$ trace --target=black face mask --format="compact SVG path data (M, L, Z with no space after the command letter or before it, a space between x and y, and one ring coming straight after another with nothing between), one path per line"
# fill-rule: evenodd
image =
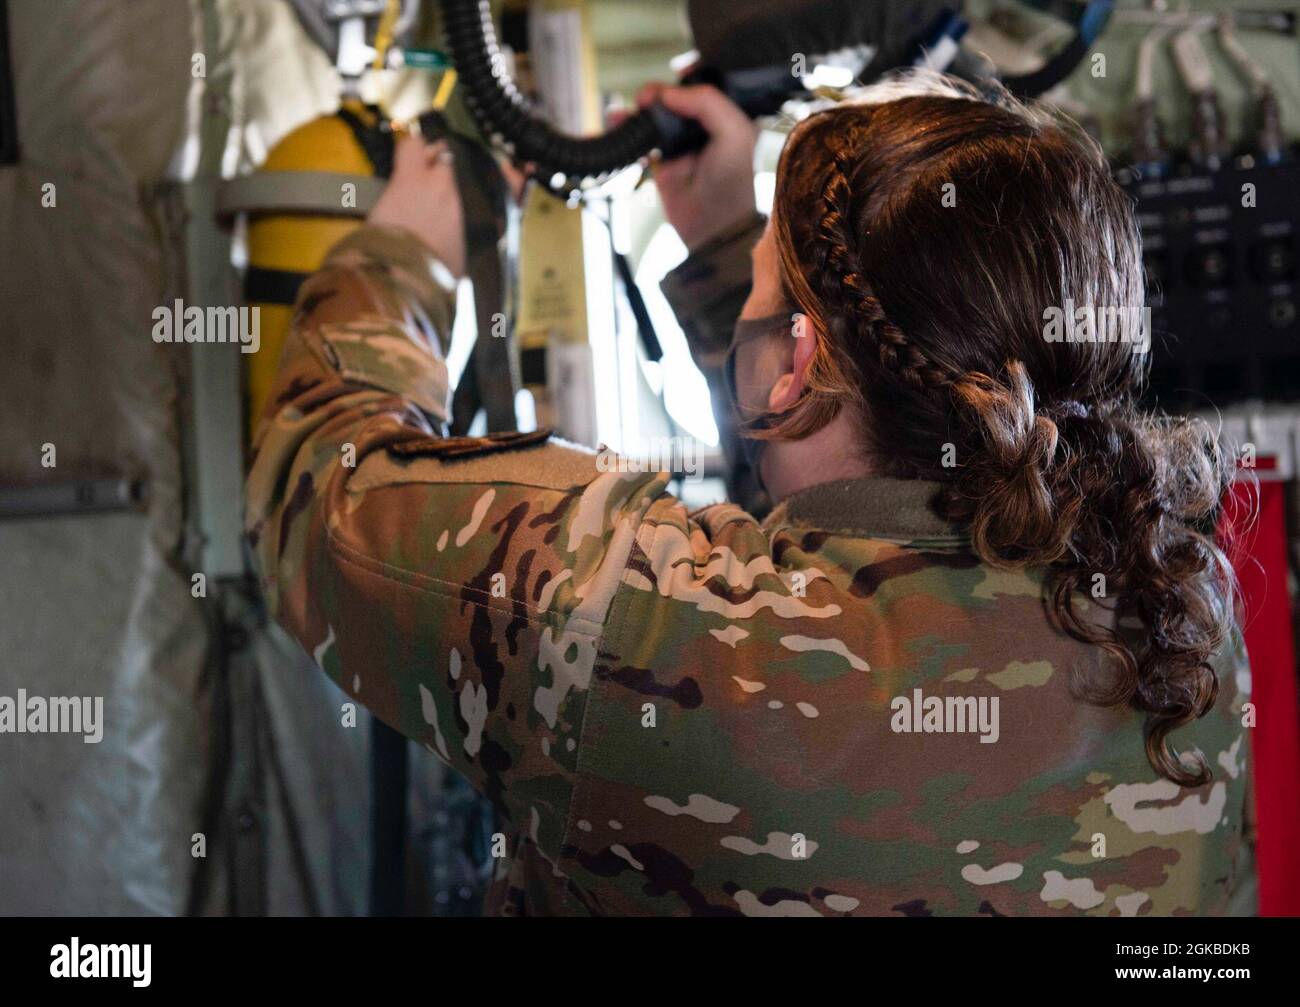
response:
M735 373L737 350L742 344L771 335L787 332L791 324L789 312L780 313L755 319L738 319L733 330L733 334L724 367L724 378L730 403L734 414L746 430L762 430L770 428L774 420L774 415L767 411L752 419L746 420L738 396ZM757 479L761 482L759 462L765 441L742 435L738 439L742 455Z

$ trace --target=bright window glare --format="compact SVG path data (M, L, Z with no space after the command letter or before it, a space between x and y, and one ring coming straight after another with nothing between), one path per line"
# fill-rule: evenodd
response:
M759 213L770 216L774 199L776 176L775 171L762 171L755 174L755 186L756 206Z
M477 325L472 282L467 278L462 278L456 287L456 308L453 321L451 341L446 359L449 375L450 388L455 389L466 366L476 338Z
M709 445L718 444L718 433L712 412L707 381L695 365L684 335L671 308L658 287L663 277L686 258L687 250L674 229L666 223L658 228L641 258L636 277L654 328L663 350L662 373L673 376L665 384L664 396L667 411L686 433Z
M536 402L533 395L529 389L520 387L515 396L515 405L519 431L527 433L537 430Z
M840 89L850 86L854 80L854 72L851 68L822 64L818 64L811 73L806 75L804 79L804 86L810 90L815 90L820 87Z

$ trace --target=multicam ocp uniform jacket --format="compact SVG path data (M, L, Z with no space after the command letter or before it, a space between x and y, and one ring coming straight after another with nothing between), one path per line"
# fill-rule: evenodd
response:
M1070 669L1095 665L1098 654L1048 628L1038 573L990 570L928 505L934 486L877 479L832 483L790 497L762 523L727 503L691 513L666 492L664 474L602 471L591 452L552 440L508 445L439 439L448 386L440 349L453 307L420 245L400 232L366 227L342 243L305 287L247 483L247 523L272 611L342 689L457 769L496 804L512 828L493 910L516 914L851 915L1223 913L1248 875L1242 838L1248 747L1240 722L1249 682L1243 659L1224 663L1220 705L1176 740L1206 753L1215 780L1193 791L1157 778L1145 759L1139 714L1079 703L1069 694Z

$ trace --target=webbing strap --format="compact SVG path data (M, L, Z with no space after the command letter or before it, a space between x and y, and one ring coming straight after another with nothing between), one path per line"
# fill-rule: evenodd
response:
M453 398L452 434L465 435L480 405L486 410L488 432L505 432L517 429L514 397L520 386L519 364L512 334L513 322L508 307L508 284L507 236L511 223L506 181L491 154L479 144L452 129L444 116L434 111L419 118L420 133L428 143L443 138L450 148L463 209L468 274L473 284L477 326L477 340Z
M386 180L366 175L321 171L265 171L228 180L222 183L218 191L217 210L220 217L229 218L244 212L269 212L325 214L364 218L383 192Z
M251 266L246 269L244 281L244 299L251 303L276 304L292 307L295 303L299 289L310 274L299 272Z

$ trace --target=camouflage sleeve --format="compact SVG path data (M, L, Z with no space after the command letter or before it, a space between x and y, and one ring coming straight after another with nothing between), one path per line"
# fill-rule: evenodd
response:
M460 771L495 803L545 857L558 859L574 788L586 700L606 616L646 507L666 486L666 475L599 471L595 454L538 438L442 438L435 429L446 415L447 379L439 347L450 318L450 300L433 278L420 245L398 233L365 229L336 248L323 270L305 284L247 481L246 525L271 612L346 693Z
M724 385L723 372L733 329L750 289L752 273L750 253L765 227L765 218L757 215L705 243L665 277L660 286L681 325L694 360L709 384L714 415L728 472L728 489L731 499L754 513L763 513L769 506L739 449L735 418Z

